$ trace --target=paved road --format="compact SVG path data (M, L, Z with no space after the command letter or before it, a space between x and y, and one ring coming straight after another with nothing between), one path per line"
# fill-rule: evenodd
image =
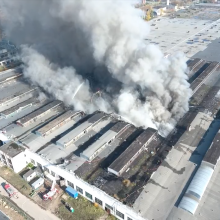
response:
M46 211L42 209L36 204L32 201L20 193L18 191L18 194L17 194L19 198L18 199L12 198L12 199L17 205L31 216L36 220L58 220L60 219L48 211ZM0 194L6 196L8 196L7 192L4 190L2 186L0 186ZM1 176L0 179L0 184L3 182L7 182Z

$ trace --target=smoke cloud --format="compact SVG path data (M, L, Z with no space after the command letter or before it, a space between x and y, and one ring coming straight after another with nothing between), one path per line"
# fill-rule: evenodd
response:
M56 98L62 100L68 105L72 105L75 109L90 112L99 109L108 112L116 112L137 126L152 127L159 129L160 133L164 135L174 126L176 122L188 109L188 101L191 95L191 91L187 82L186 65L186 58L181 54L166 58L156 45L147 45L144 41L150 30L146 22L141 17L143 13L127 1L113 0L65 0L61 1L55 0L23 0L15 1L1 0L0 6L6 18L3 25L7 35L16 45L21 46L21 57L24 63L24 75Z

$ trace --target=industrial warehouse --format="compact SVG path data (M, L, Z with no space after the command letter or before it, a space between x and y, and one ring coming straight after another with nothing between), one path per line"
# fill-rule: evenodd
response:
M5 195L33 218L23 217L29 220L56 220L60 219L95 220L111 219L126 220L219 220L220 212L219 206L220 202L220 147L220 58L219 54L220 37L220 7L205 7L196 5L180 7L173 1L154 2L149 4L143 1L139 8L147 10L144 15L130 16L133 8L127 11L125 1L116 6L115 1L107 5L98 0L99 8L90 1L62 1L54 7L54 1L34 4L23 0L14 2L5 12L12 15L1 19L5 11L0 9L0 22L7 35L0 39L0 167L0 177L3 189L0 196ZM138 19L149 24L146 29L138 23ZM100 213L100 217L94 217L91 212ZM6 4L11 5L10 1L4 0ZM16 200L16 196L26 198ZM150 19L151 11L155 17ZM13 26L6 22L12 20ZM169 130L165 135L162 130ZM84 213L83 218L78 212ZM150 30L151 34L144 34ZM19 50L14 44L19 45Z
M38 99L39 88L30 86L23 80L19 69L13 69L1 73L5 78L19 74L19 78L11 78L0 85L1 114L0 125L2 146L0 147L1 159L4 164L18 173L30 162L44 173L44 177L51 180L56 179L57 183L65 180L65 185L71 187L81 195L108 211L119 219L171 219L175 218L190 219L197 215L210 216L214 212L207 209L212 203L203 204L202 200L210 182L215 174L215 170L219 169L217 164L220 154L218 149L219 133L214 131L220 129L220 122L217 116L220 105L220 66L218 62L211 62L196 58L188 61L189 79L193 92L190 102L190 109L178 123L175 129L166 139L159 135L155 129L151 128L143 129L123 121L113 114L109 114L99 111L90 114L66 108L61 101L46 98L41 100ZM30 179L36 175L36 171L32 170L23 176ZM14 88L10 92L6 92L8 88ZM201 207L207 211L202 212Z

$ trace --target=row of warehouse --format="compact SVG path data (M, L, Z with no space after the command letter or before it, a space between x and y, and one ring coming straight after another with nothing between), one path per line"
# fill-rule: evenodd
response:
M31 151L20 146L15 143L10 142L10 143L3 145L0 150L1 161L6 165L17 171L19 165L20 169L22 164L23 168L30 162L44 171L48 172L52 177L64 179L66 187L67 185L74 189L80 194L92 202L99 204L99 206L106 210L108 209L110 213L114 215L119 219L139 220L143 220L143 217L137 216L135 212L115 199L105 193L101 190L85 182L81 179L74 175L74 173L70 173L69 171L65 170L58 166L50 164L49 162L41 157L37 154L32 152ZM31 170L22 177L28 181L28 182L32 180L39 172L39 168ZM32 187L35 188L39 187L39 184L42 184L43 179L41 177L32 183Z
M145 131L138 137L118 159L112 163L108 169L108 171L113 173L119 175L124 171L143 150L150 141L153 135L157 131L149 128ZM89 161L91 161L109 145L110 145L112 141L125 131L130 125L124 122L116 122L115 125L97 139L94 143L87 147L84 151L80 153L80 157L84 158ZM109 116L102 112L97 112L82 123L78 124L75 128L71 130L56 141L56 144L64 148L66 148L75 142L87 133L103 120ZM44 137L50 134L58 128L62 127L64 125L69 121L73 121L78 122L78 120L82 118L84 112L75 112L71 110L67 110L62 114L57 117L39 128L34 132L38 135ZM62 105L62 102L55 100L31 113L16 121L17 124L23 127L26 127L35 122L49 112L52 111L61 105ZM6 118L10 115L22 109L32 105L34 101L32 97L29 99L1 112L1 115Z
M189 63L189 69L195 74L190 78L193 79L191 83L190 87L193 91L193 94L197 91L204 82L211 76L213 72L215 72L218 67L219 67L219 63L217 62L204 62L203 60L199 59L195 59ZM196 78L193 77L197 76L196 77Z
M214 172L214 170L220 158L220 150L219 146L220 136L220 129L219 131L216 135L210 147L206 153L201 164L195 174L186 191L178 207L183 209L193 214L195 213L201 199L207 187Z
M29 87L10 94L6 97L0 96L1 120L9 121L10 125L4 127L4 132L0 133L0 138L6 140L4 145L0 148L1 158L4 164L12 168L15 172L19 172L30 162L47 172L53 177L64 179L66 186L70 186L77 191L83 196L93 202L97 203L102 207L108 210L119 219L133 220L135 219L142 220L142 217L137 215L134 211L121 203L121 201L126 202L131 207L138 195L139 197L138 186L142 191L142 181L145 185L154 171L158 168L161 161L154 156L160 147L159 136L156 130L152 128L143 129L137 128L130 124L119 120L104 112L98 111L90 115L86 115L81 111L74 111L66 108L61 101L57 100L52 101L48 100L42 102L36 99L33 94L37 91L35 87ZM191 87L196 93L210 75L215 72L219 64L214 62L209 63L199 60L194 60L189 63L191 71L194 71L197 76L192 81ZM198 203L202 195L202 191L197 193L194 186L199 184L204 173L207 173L206 183L211 177L211 172L209 168L214 169L207 162L202 164L194 183L186 192L179 206L180 208L187 209L190 203ZM204 108L213 110L213 115L215 115L220 102L213 103L209 102L216 96L218 89L213 87L201 103ZM143 160L149 161L145 164L146 173L143 169L134 174L133 168L138 166L139 159L141 155L147 155ZM132 182L130 187L124 189L121 181L126 178ZM191 118L195 118L197 112L190 111L188 115L190 120L184 123L189 126ZM134 199L129 203L130 195L134 195ZM112 195L119 193L118 197L113 198ZM80 170L83 170L82 175L77 175ZM6 143L8 139L14 141ZM141 178L137 180L133 178Z
M200 201L202 198L213 174L216 166L220 157L220 150L219 145L220 135L220 131L218 131L210 147L206 153L200 165L197 169L185 192L178 206L178 207L187 211L192 214L195 214ZM187 127L196 116L198 111L203 112L215 117L220 107L220 99L218 95L220 89L217 80L206 94L204 98L198 103L198 109L195 111L192 110L187 113L179 123L179 127ZM198 90L212 73L214 73L219 67L219 62L206 62L201 59L194 59L188 65L191 71L197 76L192 80L191 87L195 96L197 95ZM199 96L202 96L201 92Z

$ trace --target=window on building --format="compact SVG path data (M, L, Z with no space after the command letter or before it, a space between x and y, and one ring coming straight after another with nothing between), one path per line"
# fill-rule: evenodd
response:
M7 163L4 159L3 161L6 166L7 164Z
M8 161L11 165L12 163L11 159L9 159L8 157Z
M49 173L50 173L49 169L46 167L44 167L44 170L48 172Z
M90 193L86 192L85 193L86 197L90 199L91 201L92 199L92 195Z
M83 194L83 189L77 186L76 185L76 189L79 193Z
M132 218L128 217L127 216L127 220L134 220Z
M13 168L12 164L9 164L10 168L13 169Z
M51 175L55 177L57 175L52 171L51 170Z
M72 182L68 181L67 180L68 185L72 187L73 188L74 188L74 184Z
M95 197L95 202L102 206L102 204L103 204L101 200Z
M116 211L116 215L123 219L124 219L124 214L120 212L117 210Z
M113 210L113 207L107 204L105 204L105 207L111 210Z
M6 159L4 155L3 154L2 157L5 161Z
M32 159L31 158L31 162L34 166L35 165L35 161Z

